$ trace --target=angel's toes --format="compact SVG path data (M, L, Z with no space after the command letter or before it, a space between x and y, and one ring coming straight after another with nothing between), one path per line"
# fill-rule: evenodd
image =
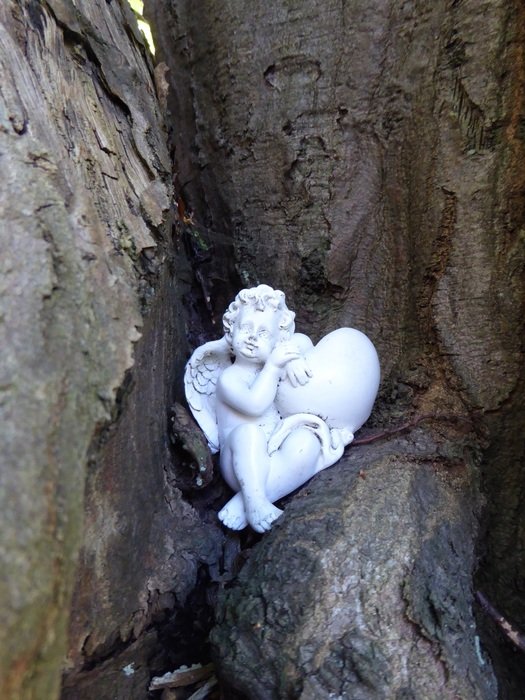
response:
M245 519L244 521L238 516L233 515L227 512L220 511L218 515L219 519L224 525L230 529L237 530L243 529L247 525L247 521Z
M238 508L236 503L233 508L229 503L218 513L219 520L227 527L234 530L240 530L246 527L248 523L244 511L244 507L242 507L242 511Z
M273 523L283 512L283 511L272 504L268 502L264 507L260 506L248 514L248 520L253 529L261 533L269 531Z

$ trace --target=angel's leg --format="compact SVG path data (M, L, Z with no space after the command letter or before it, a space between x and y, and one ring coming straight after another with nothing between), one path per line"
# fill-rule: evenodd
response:
M269 459L269 472L266 479L265 489L267 500L273 503L298 488L318 472L318 461L320 454L320 444L313 432L305 428L297 428L285 439L281 447ZM224 524L232 529L240 530L247 526L248 522L243 494L233 470L233 456L229 455L227 450L223 450L221 457L225 457L223 464L223 474L231 487L239 491L225 506L219 513L219 517ZM279 509L275 508L276 512L281 513Z
M224 525L233 530L243 530L248 524L242 494L239 483L233 469L233 456L231 448L228 441L222 447L220 455L221 472L225 480L232 489L237 492L218 513L218 517Z
M231 487L241 492L246 520L256 531L263 532L269 529L272 523L283 511L273 506L266 493L266 484L270 471L271 461L268 455L266 435L261 428L254 424L247 423L236 428L228 436L227 445L221 457L221 466L224 477ZM219 513L219 517L225 525L234 529L242 529L242 515L240 511L240 499L237 493Z
M321 445L314 433L306 428L297 428L284 440L282 446L271 456L271 466L266 485L267 496L273 503L297 489L315 475L318 470L318 461L321 451Z

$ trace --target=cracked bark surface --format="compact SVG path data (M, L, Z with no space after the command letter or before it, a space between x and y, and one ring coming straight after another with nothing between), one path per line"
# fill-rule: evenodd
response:
M207 268L210 288L221 283L220 270L228 244L235 252L235 272L243 285L265 282L285 290L299 327L316 339L341 324L367 331L378 348L383 370L382 392L373 422L389 426L418 414L447 414L474 425L464 443L457 440L454 426L423 426L398 455L371 445L359 453L366 479L348 482L348 460L307 487L311 501L294 500L277 529L255 548L238 584L224 594L214 638L224 680L250 697L484 697L496 697L488 661L472 651L479 633L496 662L502 698L520 698L522 663L489 625L472 628L472 578L478 561L477 583L518 627L525 628L522 586L524 573L523 402L524 217L523 134L524 12L518 2L324 2L251 3L167 1L145 3L155 29L158 57L170 67L171 92L168 97L180 192L198 224L210 233L216 259ZM379 576L387 564L382 547L396 560L384 596L357 553L360 547ZM430 451L426 467L417 469L419 444L437 445L446 445L436 463ZM358 569L357 591L335 592L330 588L354 579ZM407 540L387 524L389 516L401 519ZM345 615L331 616L330 605L347 600ZM382 619L396 642L390 647ZM455 590L453 605L447 598L447 587ZM399 659L412 659L402 670ZM419 489L431 499L415 497Z
M0 421L2 438L0 484L1 629L0 694L3 699L50 699L59 696L64 658L69 647L64 697L144 698L154 660L161 655L155 624L180 611L195 583L200 565L211 558L221 538L216 527L206 528L175 486L168 443L168 409L186 350L180 307L184 268L172 250L171 167L161 113L157 103L151 62L127 2L52 0L6 0L0 4L0 211L1 215L0 368ZM121 670L132 662L135 672L127 675Z

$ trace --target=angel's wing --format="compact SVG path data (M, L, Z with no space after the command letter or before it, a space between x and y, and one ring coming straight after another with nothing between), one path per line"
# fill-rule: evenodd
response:
M229 343L224 338L206 343L195 350L187 364L184 378L186 398L193 415L206 436L211 452L216 453L220 449L215 406L215 393L217 380L223 370L231 365L231 351Z

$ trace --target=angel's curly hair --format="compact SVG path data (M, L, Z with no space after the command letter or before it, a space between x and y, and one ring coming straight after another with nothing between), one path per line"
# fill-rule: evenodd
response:
M223 316L223 326L226 339L231 343L231 339L232 331L238 316L241 310L249 306L262 311L269 307L281 313L279 325L280 334L279 341L284 341L289 339L294 332L295 328L294 318L296 314L286 306L285 295L281 290L275 290L266 284L262 284L256 287L244 289L239 292Z

